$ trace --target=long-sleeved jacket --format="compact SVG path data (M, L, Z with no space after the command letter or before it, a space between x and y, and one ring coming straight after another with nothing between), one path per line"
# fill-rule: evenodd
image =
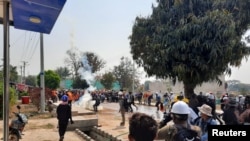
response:
M57 119L60 121L69 121L69 118L71 120L72 119L71 114L71 110L70 106L66 103L62 103L58 105L57 109L56 113L57 111Z

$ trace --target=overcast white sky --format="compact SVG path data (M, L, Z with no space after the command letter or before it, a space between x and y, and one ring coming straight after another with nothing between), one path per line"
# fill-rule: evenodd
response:
M60 66L64 66L64 60L66 56L66 51L73 47L77 47L80 51L84 52L86 51L95 52L99 57L107 62L107 69L111 68L115 65L119 65L121 56L125 56L131 58L130 51L130 47L128 37L131 33L132 27L136 16L147 16L152 13L151 6L157 0L125 0L121 1L117 0L68 0L58 18L50 34L44 34L44 64L45 70L51 69L53 70ZM30 74L35 75L39 74L40 70L40 58L39 33L21 30L10 27L10 64L18 67L19 75L20 73L20 66L23 65L23 62L27 62L26 71L26 76ZM249 75L250 63L243 60L242 66L238 69L234 68L231 77L226 79L237 79L244 83L250 83ZM0 40L3 47L3 34L0 34ZM0 57L3 58L3 48L0 52ZM3 28L0 28L0 32L3 32Z

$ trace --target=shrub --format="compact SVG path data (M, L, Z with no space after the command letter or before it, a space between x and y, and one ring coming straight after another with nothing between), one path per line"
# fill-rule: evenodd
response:
M17 97L16 93L14 89L15 88L10 87L9 92L9 108L10 110L12 106L16 103ZM0 118L4 117L3 116L3 88L4 90L3 86L3 82L0 82Z

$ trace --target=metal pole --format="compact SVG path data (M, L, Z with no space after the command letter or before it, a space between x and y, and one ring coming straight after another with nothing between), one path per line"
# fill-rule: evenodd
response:
M8 141L9 127L9 2L6 0L4 0L3 3L3 29L4 33L3 38L3 45L4 51L3 49L4 59L4 63L3 67L4 71L4 81L3 106L3 117L4 123L3 127L4 131L3 139L4 141Z
M41 70L40 75L40 85L42 89L41 92L41 99L40 103L41 105L40 112L43 113L45 112L45 89L44 74L45 76L44 71L44 57L43 42L43 35L44 34L40 33L40 58L41 66L40 70L41 68L40 72Z

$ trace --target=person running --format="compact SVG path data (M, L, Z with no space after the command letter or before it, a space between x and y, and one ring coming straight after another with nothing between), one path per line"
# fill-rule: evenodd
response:
M56 111L57 115L58 123L59 133L59 137L60 137L59 141L63 141L65 133L67 128L68 123L69 119L72 125L74 123L72 119L71 110L71 108L69 104L68 103L68 96L64 95L63 95L61 99L62 101L63 102L59 104Z
M161 96L156 93L155 96L156 94L156 102L155 107L156 105L157 111L155 112L158 112L160 108L161 103L162 104L161 100Z
M135 103L135 98L133 94L131 93L133 92L129 92L129 96L128 96L130 99L130 106L133 112L132 105L136 108L137 111L138 109L138 108Z

